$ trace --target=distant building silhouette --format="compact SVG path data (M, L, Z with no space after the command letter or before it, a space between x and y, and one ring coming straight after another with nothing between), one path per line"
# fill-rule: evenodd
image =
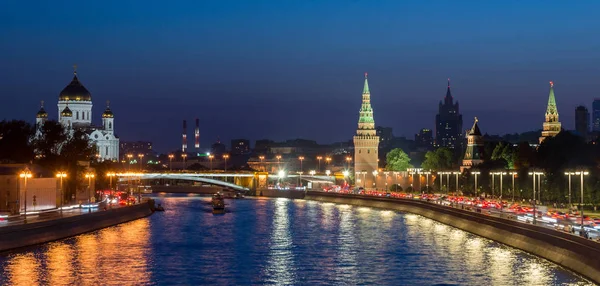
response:
M415 144L417 148L425 149L429 149L434 146L433 145L433 135L432 130L427 128L424 128L419 131L419 133L415 134Z
M222 142L221 144L220 139L217 139L217 141L211 145L211 151L210 153L217 157L221 156L222 155L226 152L226 147Z
M578 106L575 110L575 129L582 137L587 138L589 131L589 118L590 116L588 110L585 106Z
M543 124L543 128L541 136L539 140L540 145L546 138L556 136L561 130L561 124L559 120L559 114L557 108L554 92L553 86L553 82L551 80L550 85L550 89L547 108L545 115L545 121Z
M595 98L592 105L592 130L598 132L600 131L600 98Z
M235 139L231 140L231 153L234 154L249 154L250 152L250 141L246 139Z
M439 111L436 117L436 123L435 134L436 132L435 145L438 147L446 147L458 151L462 151L463 138L462 121L462 116L459 111L459 105L458 101L454 102L450 89L450 81L448 80L447 92L444 100L439 102Z

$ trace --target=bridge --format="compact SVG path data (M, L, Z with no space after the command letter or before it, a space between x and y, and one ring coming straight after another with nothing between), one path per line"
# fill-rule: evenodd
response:
M117 173L119 182L129 182L143 180L178 180L199 182L211 185L218 186L238 191L247 191L253 188L267 188L269 180L287 180L285 179L299 180L316 184L330 184L335 182L336 176L311 175L291 174L282 174L282 176L275 174L269 174L265 172L258 172L254 173L242 172L220 173L186 173L176 172L154 173L130 172L128 173Z

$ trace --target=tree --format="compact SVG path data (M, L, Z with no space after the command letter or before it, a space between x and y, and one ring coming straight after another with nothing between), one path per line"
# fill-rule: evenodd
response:
M48 120L44 124L40 129L40 133L35 138L32 143L36 153L40 159L39 163L42 165L52 165L52 163L58 161L62 146L64 145L68 138L68 135L63 126L58 121Z
M386 170L393 171L405 171L409 168L414 167L410 163L410 158L403 150L399 148L395 148L389 152L386 156Z
M0 122L0 161L12 163L28 163L33 159L34 155L32 145L30 144L34 134L35 130L32 125L24 121L14 120L10 121L4 121Z
M421 166L424 170L447 170L452 168L453 156L452 152L446 148L439 148L434 151L428 151L425 156L425 160L423 162Z

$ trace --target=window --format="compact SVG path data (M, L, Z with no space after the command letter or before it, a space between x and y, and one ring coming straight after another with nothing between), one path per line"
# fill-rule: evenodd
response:
M361 152L361 150L359 150L359 155Z
M80 112L76 111L76 120L79 120L79 113ZM83 114L82 113L82 115L83 115Z
M108 146L106 146L105 149L105 156L108 156Z
M108 127L110 129L112 129L112 124L113 123L109 122Z
M366 150L368 151L368 154L370 154L370 149Z

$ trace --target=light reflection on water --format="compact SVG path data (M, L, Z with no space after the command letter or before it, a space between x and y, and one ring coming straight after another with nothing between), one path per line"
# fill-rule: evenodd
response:
M546 261L516 250L416 215L399 213L393 211L299 200L279 199L227 200L228 214L212 215L208 198L180 196L159 198L166 211L147 218L64 240L0 256L0 285L62 285L201 284L227 285L258 284L285 285L315 285L320 284L343 285L361 284L374 285L430 285L434 284L477 285L585 285L591 283L572 273Z

